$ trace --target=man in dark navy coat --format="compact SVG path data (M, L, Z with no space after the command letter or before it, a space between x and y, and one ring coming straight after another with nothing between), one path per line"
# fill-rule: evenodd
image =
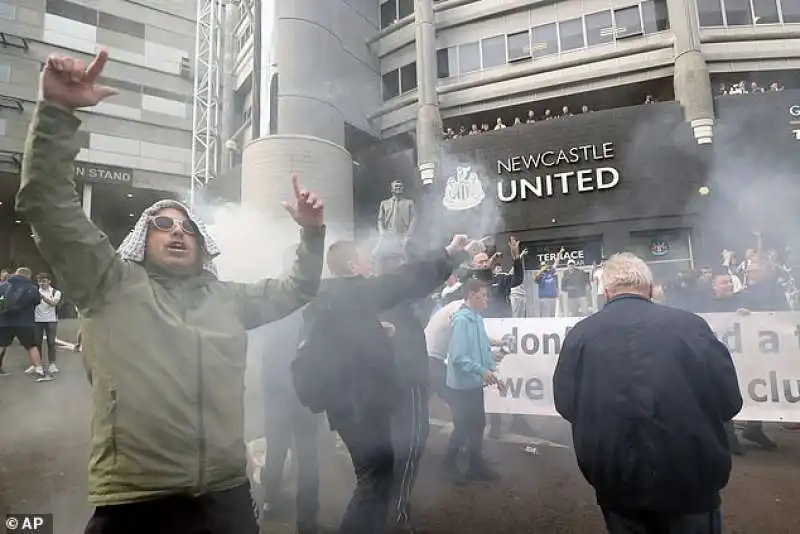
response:
M620 253L607 260L602 277L608 302L602 310L578 323L565 338L554 377L555 408L572 426L574 446L581 473L594 488L610 534L652 534L665 532L687 534L721 534L720 491L728 483L731 467L731 455L725 426L740 410L743 404L736 373L728 348L717 340L707 323L696 314L653 303L653 275L645 262L630 253Z

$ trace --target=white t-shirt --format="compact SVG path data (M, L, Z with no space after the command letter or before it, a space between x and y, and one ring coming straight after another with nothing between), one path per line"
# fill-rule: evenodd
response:
M38 323L57 322L58 320L56 306L53 306L42 300L35 310L35 321ZM51 286L51 287L46 290L40 289L40 294L47 297L58 304L61 299L61 292Z
M602 296L604 293L604 286L602 280L603 268L597 268L594 273L594 277L597 283L597 295Z
M446 359L448 351L451 331L451 319L453 314L461 308L464 303L463 298L449 303L434 313L430 319L425 329L428 356L444 361Z

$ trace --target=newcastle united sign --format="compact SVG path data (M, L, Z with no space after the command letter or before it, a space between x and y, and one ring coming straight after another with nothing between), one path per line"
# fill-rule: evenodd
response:
M74 179L77 181L97 183L107 183L132 185L133 179L133 170L129 168L125 168L105 165L95 163L76 161L74 165Z
M516 200L525 200L532 197L541 198L552 197L559 194L580 193L612 189L620 183L620 172L614 166L606 165L598 166L597 162L611 160L615 157L614 144L609 141L600 145L580 145L557 150L547 150L533 154L517 155L497 161L497 172L499 176L521 174L523 177L497 182L497 198L504 203Z

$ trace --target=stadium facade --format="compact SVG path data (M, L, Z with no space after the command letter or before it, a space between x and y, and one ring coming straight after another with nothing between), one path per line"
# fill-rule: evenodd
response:
M89 61L99 48L106 48L111 55L102 81L119 89L120 95L78 115L83 122L75 177L84 207L115 242L119 243L142 209L155 199L170 196L183 196L189 184L192 112L195 3L185 1L143 0L132 2L120 0L2 0L0 4L0 203L0 266L27 264L37 269L45 267L34 247L27 224L13 213L13 195L18 185L20 160L25 136L36 99L39 72L47 55L54 52L76 57Z
M530 1L445 0L434 2L432 24L426 24L425 2L410 0L332 0L323 4L309 1L277 2L270 7L269 71L271 135L255 142L239 138L243 151L242 194L258 204L287 192L286 172L294 171L334 200L333 216L348 231L373 228L376 203L386 196L389 181L399 177L415 192L436 227L446 228L453 219L463 226L473 209L456 214L442 205L448 179L470 167L478 171L488 201L480 209L478 231L519 234L536 250L549 250L568 241L598 256L628 247L683 266L695 264L696 249L706 241L710 250L727 236L701 229L718 210L730 212L753 179L742 178L744 190L731 185L751 171L763 174L768 160L797 171L797 142L789 109L798 99L800 55L800 4L787 0L592 0ZM499 164L554 149L585 146L601 147L609 142L617 152L612 164L621 174L619 183L608 189L500 200L498 187L529 187L542 173L526 167L500 177ZM418 163L424 163L419 149L421 106L431 106L431 94L445 130L453 132L487 124L490 132L442 142L433 198L421 198ZM246 37L236 64L236 80L246 80L252 69ZM790 191L785 182L752 193L761 200ZM728 168L747 145L762 159ZM744 219L735 228L776 223L759 210L758 220ZM233 132L249 115L245 104L229 128ZM235 87L237 102L248 102L247 83ZM518 116L524 124L530 111L538 122L511 127ZM730 93L768 92L722 96L720 86L737 88ZM566 117L541 121L546 112ZM492 132L498 120L509 127ZM742 133L742 120L752 129Z

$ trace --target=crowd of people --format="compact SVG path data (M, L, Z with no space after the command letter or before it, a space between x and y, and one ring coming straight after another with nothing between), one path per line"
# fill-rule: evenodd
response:
M584 104L576 111L571 110L569 106L563 105L559 111L554 112L549 108L544 109L543 113L539 116L534 109L529 110L523 119L517 115L507 124L502 117L497 117L494 124L490 125L488 122L484 122L479 125L475 122L468 127L464 125L457 126L456 128L448 127L443 130L442 135L444 139L452 139L460 137L485 133L496 130L500 130L525 124L531 124L536 122L570 117L576 115L591 113L593 111L589 106ZM643 104L651 104L658 101L654 96L647 94L644 100Z
M58 371L56 363L57 346L56 341L58 322L57 308L61 302L61 292L51 285L51 276L46 273L39 273L34 282L30 268L22 266L12 272L9 268L0 270L0 376L6 376L10 374L3 366L8 347L16 340L27 352L31 364L24 372L32 376L37 383L52 381ZM43 346L45 339L47 343L47 366L43 366Z
M784 87L780 82L776 81L771 82L768 87L762 87L756 81L748 82L744 80L732 83L720 83L717 89L717 96L730 95L739 95L761 93L768 91L783 91Z
M214 263L220 248L190 206L164 199L145 210L118 250L86 216L74 192L72 177L80 122L74 112L112 97L118 91L98 83L108 56L101 50L91 64L70 57L49 56L41 73L40 91L26 145L16 209L32 226L40 252L80 311L84 360L93 401L88 490L94 512L85 529L86 534L257 534L259 527L246 470L243 403L248 330L271 323L264 333L264 374L267 457L263 474L266 520L287 507L281 480L289 448L299 464L295 512L298 534L318 534L330 531L319 524L318 432L322 416L347 447L357 483L337 533L348 534L415 533L410 501L428 434L431 389L450 406L454 427L442 466L444 475L458 485L498 479L483 453L486 388L503 386L496 369L509 349L509 339L494 339L487 331L484 319L527 315L528 300L518 292L526 277L525 252L513 237L508 240L512 269L506 273L483 241L456 234L448 245L408 259L404 254L366 254L355 241L338 241L325 248L326 227L323 202L293 179L293 197L283 205L300 228L300 242L287 256L285 276L249 284L220 281ZM703 320L690 311L656 304L656 285L647 263L629 253L611 256L589 276L570 261L562 272L557 261L542 264L532 275L539 293L538 315L555 316L558 290L567 293L567 312L583 313L579 293L594 275L602 291L602 309L580 322L565 336L553 383L556 410L572 425L575 451L582 474L595 490L610 534L673 532L720 534L720 493L731 471L731 420L743 406L732 357ZM36 287L29 270L18 269L2 287L4 311L25 319L6 330L28 346L35 374L45 376L36 339L28 338L35 305L56 306L58 298L44 276ZM746 280L731 308L759 311L769 302L762 284L768 272L758 249L744 269ZM502 434L503 416L489 416L489 435ZM510 428L525 433L527 422L520 416L510 416ZM51 323L52 315L41 314L41 323ZM324 262L331 277L321 281ZM27 300L13 296L24 287Z

